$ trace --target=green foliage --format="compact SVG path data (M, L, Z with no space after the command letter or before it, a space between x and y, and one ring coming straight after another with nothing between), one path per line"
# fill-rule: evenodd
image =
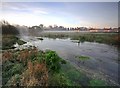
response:
M82 42L84 42L86 38L84 37L86 36L81 36L79 40Z
M2 75L3 85L5 85L11 77L15 75L16 74L21 74L23 70L24 69L23 64L19 63L13 63L9 61L5 61L7 62L3 63L2 70Z
M20 45L25 44L23 43L27 43L21 40L17 37L13 35L3 35L2 38L2 48L3 50L7 49L11 49L15 47L13 46L16 42Z
M65 60L61 60L61 64L66 64L67 62Z
M67 78L67 75L66 77L64 73L58 73L60 74L56 74L52 75L52 76L49 80L49 85L52 86L73 86L73 85L72 81Z
M2 66L2 83L3 85L7 83L6 82L10 79L11 75L10 75L9 71L14 65L15 64L9 61L5 61Z
M102 80L92 79L90 82L90 86L94 86L92 87L99 86L108 86L104 83L106 82Z
M10 74L11 72L11 75L17 74L21 74L23 69L24 69L23 64L18 63L14 65L9 71Z
M35 81L36 80L43 81L47 80L49 76L47 76L48 73L48 75L52 74L54 75L51 75L50 79L53 84L50 85L54 85L55 82L55 85L71 85L71 83L72 81L68 79L69 78L65 75L60 73L59 75L59 73L61 70L61 65L66 64L66 61L61 59L57 54L55 51L47 50L46 52L40 51L39 52L36 48L34 49L28 49L16 51L13 51L11 52L13 56L11 59L5 59L3 63L2 69L3 71L2 75L3 79L2 78L3 84L4 85L17 85L17 81L18 83L20 80L20 84L21 83L20 79L20 77L21 79L24 74L22 74L25 70L29 72L25 74L28 75L27 76L25 80L27 80L27 78L30 78L34 83ZM34 78L36 79L33 79L29 77L29 76L33 74L34 72ZM25 60L26 62L30 61L31 63L24 65ZM44 76L46 73L46 77L44 77ZM45 73L45 74L43 73L44 71ZM26 74L31 74L29 75ZM7 54L6 52L5 54ZM43 78L45 79L42 79Z
M64 73L68 76L68 78L74 82L74 85L78 85L76 86L81 85L88 85L89 81L89 79L90 78L86 77L86 75L82 73L75 69L70 69Z
M116 33L88 33L74 32L66 32L68 33L64 32L53 32L49 33L45 32L41 34L41 37L47 37L55 39L58 38L62 39L65 38L70 38L72 40L78 40L77 44L78 43L81 42L85 42L85 41L89 42L93 42L102 43L109 44L112 45L110 44L115 45L119 45L118 41L119 43L119 38L118 40L114 38L116 38L117 35L118 37L118 34Z
M45 54L45 58L47 66L52 72L59 72L60 68L61 68L60 63L61 58L57 55L55 51L53 51L47 50Z
M86 73L84 73L79 70L78 70L74 67L68 62L67 63L62 65L61 69L61 73L63 73L65 74L65 77L66 75L68 79L71 80L74 86L79 86L86 85L86 87L89 83L89 78L84 74Z
M3 34L2 39L2 49L6 49L13 48L13 46L16 42L13 41L15 40L13 36L4 36Z
M91 57L83 56L76 56L76 58L78 58L82 61L89 60L90 58Z
M17 74L13 75L15 76L12 76L6 84L5 86L12 86L10 85L14 86L17 86L18 82L19 84L20 82L21 75Z
M7 71L13 67L14 65L14 63L13 63L8 60L4 62L2 68L3 71Z
M45 61L45 55L43 51L39 51L37 54L37 59L39 63L43 62L44 59Z
M25 82L26 79L27 81L29 77L29 82L36 82L37 79L38 81L38 83L42 81L46 81L45 82L49 81L48 85L51 86L78 86L83 85L81 86L88 85L101 85L104 83L98 80L91 80L89 84L89 82L88 76L87 78L86 75L80 72L73 67L64 60L59 57L55 51L48 50L44 52L45 51L38 51L35 47L35 49L22 50L16 51L12 51L13 55L12 59L6 59L3 63L2 70L2 77L3 85L8 85L15 84L20 81L20 83ZM76 57L78 58L82 58L82 60L86 60L90 57L82 56ZM16 59L14 59L18 57L19 54L23 58L22 61ZM24 65L24 61L25 59L27 63L28 62L30 61L31 63ZM23 75L25 75L26 78L23 80L23 81L19 80L23 77ZM30 78L32 77L29 75L34 75L34 78ZM27 72L24 74L23 74L21 74L25 72L23 71Z

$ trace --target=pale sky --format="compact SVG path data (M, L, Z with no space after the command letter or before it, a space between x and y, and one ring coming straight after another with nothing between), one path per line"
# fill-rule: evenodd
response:
M0 16L0 20L5 19L3 20L7 20L10 24L11 23L22 25L31 26L36 25L43 24L46 26L55 24L59 26L72 27L83 27L81 26L88 27L95 27L99 28L110 27L118 27L118 3L116 2L5 2L3 3L2 4L2 8Z

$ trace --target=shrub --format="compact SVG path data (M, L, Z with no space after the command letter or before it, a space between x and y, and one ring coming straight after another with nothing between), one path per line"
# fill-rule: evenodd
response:
M66 64L67 62L65 60L61 60L61 64Z
M15 26L9 24L8 22L4 21L2 24L2 34L10 34L15 35L19 34L19 32Z
M48 67L50 71L51 70L53 72L59 72L59 71L61 67L60 66L60 62L61 58L57 55L55 51L52 51L48 50L47 52L46 50L45 56L45 60L47 65L47 69Z

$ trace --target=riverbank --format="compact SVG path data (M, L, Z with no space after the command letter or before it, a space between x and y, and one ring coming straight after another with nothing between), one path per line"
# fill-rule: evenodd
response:
M2 49L4 49L2 52L3 56L2 60L3 68L3 86L11 86L9 85L18 86L70 86L77 86L81 87L88 86L97 86L118 85L114 82L117 80L115 75L117 72L117 64L116 47L113 46L118 46L119 37L118 37L116 33L107 33L103 34L99 33L77 33L79 32L71 33L63 33L65 32L59 33L49 33L41 32L39 36L40 37L32 36L26 36L8 35L3 35L2 38L2 42L3 44ZM30 43L32 46L24 48L20 48L23 47L28 46ZM15 48L15 43L18 46L22 46L18 48ZM112 48L115 48L115 52L113 53L114 49ZM45 50L48 48L50 50ZM109 45L104 45L107 44ZM111 78L114 77L116 78Z
M29 37L23 36L23 40L24 39L29 42L30 42L30 45L34 45L40 50L44 50L48 49L56 51L59 56L63 58L63 59L67 61L73 66L80 71L84 72L84 73L90 77L96 78L103 79L109 82L111 86L112 85L116 85L119 83L117 82L118 76L118 57L118 52L116 47L104 44L90 42L86 42L78 44L71 41L74 41L69 39L62 39L56 38L58 39L46 38L42 37L43 39L44 40L39 40L39 37L35 37L31 39L31 37ZM81 61L81 60L81 56L89 58L91 58L83 61Z
M7 50L2 51L2 80L3 86L75 86L79 87L90 86L106 86L107 84L104 80L87 77L85 73L80 71L73 67L70 63L58 56L56 52L54 51L49 50L43 51L39 50L35 47L33 47L26 49L19 50L19 49L16 50L11 48L13 45L6 49ZM12 42L13 37L9 37L10 44L14 44L18 41L20 40L16 39L13 41Z
M55 51L47 50L45 52L41 51L38 51L34 46L33 50L32 48L21 50L14 50L4 51L2 55L3 60L2 61L3 66L2 69L2 80L3 86L77 86L81 87L88 86L105 86L107 85L103 80L95 79L90 78L85 75L86 74L75 69L72 65L61 58L57 55Z
M56 38L65 39L69 37L71 40L78 40L78 42L83 42L87 41L90 42L105 43L106 44L119 46L120 40L120 35L119 37L118 33L96 33L82 32L59 32L56 31L52 32L41 32L39 36L38 34L38 37L46 37L56 39Z
M21 40L20 41L20 37L19 39L16 35L12 35L8 34L10 35L6 34L8 35L2 35L2 50L11 49L15 48L14 45L16 43L18 43L20 45L27 43L25 42Z

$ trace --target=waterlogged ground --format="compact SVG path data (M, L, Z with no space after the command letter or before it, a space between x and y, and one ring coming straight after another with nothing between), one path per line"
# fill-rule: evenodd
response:
M43 40L39 40L38 37L22 36L21 40L22 38L25 42L26 41L28 42L22 46L32 45L37 47L38 49L43 50L49 49L54 50L58 53L58 55L69 62L77 69L82 71L86 73L87 76L94 78L98 78L104 80L105 80L111 84L111 85L115 84L116 86L118 83L118 52L117 47L112 46L104 44L94 43L96 42L91 42L77 43L76 40L70 40L70 38L65 39L61 39L55 38L57 39L47 38L43 37ZM80 56L90 57L89 58L89 59L84 60L80 60Z

